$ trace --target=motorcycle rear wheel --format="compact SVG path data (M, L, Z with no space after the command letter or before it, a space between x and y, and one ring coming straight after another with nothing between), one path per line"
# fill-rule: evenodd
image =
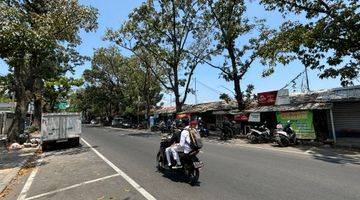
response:
M289 140L280 138L281 139L277 141L278 145L281 147L285 147L289 146L290 142Z
M250 134L249 140L250 138L250 143L254 144L258 143L258 141L256 137L257 136L251 135Z

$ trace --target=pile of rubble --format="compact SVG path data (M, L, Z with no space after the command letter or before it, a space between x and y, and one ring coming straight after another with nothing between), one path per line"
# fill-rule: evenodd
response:
M39 146L41 142L41 135L39 131L35 131L35 132L29 134L29 136L26 142L22 144L16 143L16 142L9 145L8 149L11 150L17 150L25 148L35 148Z

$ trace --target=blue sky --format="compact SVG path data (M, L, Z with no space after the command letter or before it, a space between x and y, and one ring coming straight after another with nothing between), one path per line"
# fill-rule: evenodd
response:
M104 1L94 0L80 0L81 3L98 8L100 14L98 19L99 27L96 32L88 33L81 32L81 36L84 42L78 47L78 51L82 54L92 56L94 49L96 48L109 46L110 42L102 41L106 28L110 28L117 29L126 19L131 10L141 4L144 0L108 0ZM260 76L264 68L260 63L256 62L241 82L244 89L247 84L253 84L255 87L255 92L278 90L284 86L305 68L299 62L295 61L286 66L281 65L277 66L275 72L271 77L263 78ZM199 81L197 85L197 90L198 102L217 101L220 92L232 94L223 87L233 90L232 83L225 82L223 79L219 78L219 71L203 64L197 68L195 77ZM262 6L253 3L248 5L247 16L252 17L266 18L268 26L275 28L279 26L284 20L280 14L275 12L268 12L264 10ZM338 79L327 79L322 80L317 77L318 71L309 71L310 87L311 90L316 90L337 87L341 86ZM80 77L85 69L90 67L90 62L77 68L74 77ZM6 64L0 60L0 74L7 74L7 69ZM195 99L193 95L189 95L186 103L194 103ZM166 105L170 105L170 95L165 95L164 102ZM213 63L222 63L222 59L215 59ZM303 18L296 16L300 20Z

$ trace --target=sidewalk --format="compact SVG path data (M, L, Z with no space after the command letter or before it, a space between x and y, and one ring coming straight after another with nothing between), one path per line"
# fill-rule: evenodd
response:
M20 170L35 154L38 149L39 148L29 148L18 150L13 150L9 151L5 148L1 148L0 151L0 181L1 179L0 186L0 197L1 197L6 188L10 183L17 175Z
M52 149L41 154L39 159L35 160L36 166L31 169L31 173L16 185L12 187L10 191L6 194L4 200L23 199L50 199L54 200L73 199L144 199L135 187L123 177L123 172L119 172L113 168L115 165L108 160L102 155L98 155L95 151L102 148L101 144L93 143L89 146L82 139L80 147Z

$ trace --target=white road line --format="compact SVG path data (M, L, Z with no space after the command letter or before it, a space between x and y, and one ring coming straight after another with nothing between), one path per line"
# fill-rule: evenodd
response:
M40 198L49 195L64 191L72 189L78 187L88 184L104 180L115 177L120 176L120 174L113 174L115 175L111 175L104 177L88 181L77 184L71 186L56 190L52 191L37 195L24 199L26 200L30 200Z
M35 167L35 168L31 173L26 182L17 200L25 200L27 193L28 192L37 173L38 169L38 167Z
M80 139L88 146L101 158L111 167L121 176L130 184L140 193L148 200L156 200L156 198L154 197L142 187L126 174L126 173L121 170L105 157L95 149L86 141L82 138Z

